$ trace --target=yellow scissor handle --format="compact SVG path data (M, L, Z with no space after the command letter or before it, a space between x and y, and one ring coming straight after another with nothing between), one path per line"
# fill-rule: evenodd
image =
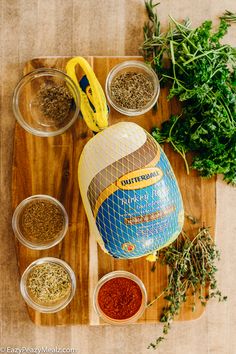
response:
M101 86L93 70L89 64L84 58L79 56L80 57L75 57L68 61L66 68L67 75L74 81L78 89L80 96L81 105L80 109L84 119L87 125L92 131L97 132L104 129L108 126L108 110L105 95ZM91 90L92 95L92 99L90 99L94 107L95 111L91 107L87 94L81 88L76 75L75 69L77 65L79 65L88 79Z

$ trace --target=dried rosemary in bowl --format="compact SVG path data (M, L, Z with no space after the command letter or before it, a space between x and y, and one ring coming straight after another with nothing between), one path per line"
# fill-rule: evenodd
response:
M26 286L28 293L33 300L37 303L41 305L47 306L64 301L65 299L69 297L71 290L71 280L67 272L61 265L48 262L34 266L29 274L26 282Z

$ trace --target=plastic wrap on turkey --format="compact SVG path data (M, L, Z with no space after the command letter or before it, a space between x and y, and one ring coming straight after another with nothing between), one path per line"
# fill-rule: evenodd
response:
M81 194L86 212L89 221L91 237L95 237L104 251L116 258L135 258L140 257L166 246L177 238L182 229L184 213L182 200L178 185L169 161L161 148L153 138L142 128L134 123L123 122L111 126L93 137L85 146L80 158L78 174Z

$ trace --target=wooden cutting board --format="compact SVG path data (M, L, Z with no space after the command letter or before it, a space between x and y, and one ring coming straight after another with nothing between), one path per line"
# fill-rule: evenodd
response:
M31 250L23 246L16 240L16 250L20 275L31 262L39 258L47 256L59 257L69 263L75 272L77 280L77 290L72 302L63 310L55 314L42 314L28 308L29 316L34 323L42 325L88 324L92 325L101 323L94 311L92 305L92 297L94 288L99 278L110 271L123 269L132 272L141 278L147 289L149 301L160 294L167 283L167 267L158 265L155 272L151 272L152 264L146 261L145 257L133 260L117 260L104 253L95 242L93 235L89 235L88 225L81 199L77 179L77 167L80 154L84 146L93 135L80 116L76 123L63 135L47 138L36 137L28 133L16 123L14 146L12 184L12 204L13 210L25 198L35 194L48 194L60 200L67 210L69 217L69 230L63 241L58 245L49 250L39 251ZM197 218L199 222L193 225L187 218L183 229L194 234L201 225L209 225L214 236L216 207L215 179L202 179L193 171L187 176L183 161L168 145L164 148L173 168L181 190L186 214L192 215ZM151 128L168 119L171 113L177 113L181 110L176 101L167 102L167 89L161 89L157 112L150 111L144 115L133 118L123 116L111 108L109 119L109 125L122 121L131 121L138 124L150 132ZM87 57L103 87L108 73L113 66L123 61L134 59L142 60L142 57ZM62 57L35 58L25 65L24 75L38 68L49 67L65 70L65 65L70 58ZM161 297L154 305L147 309L142 317L138 322L143 323L158 322L165 302ZM199 301L197 304L195 313L191 309L191 296L179 315L177 320L190 320L198 318L204 310Z

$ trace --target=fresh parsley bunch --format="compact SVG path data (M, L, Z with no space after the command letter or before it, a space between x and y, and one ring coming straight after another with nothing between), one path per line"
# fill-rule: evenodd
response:
M171 86L168 99L176 97L183 103L182 115L178 116L173 116L163 124L161 129L155 128L152 133L155 139L160 143L169 142L173 147L184 159L188 172L188 164L186 158L186 153L191 151L195 153L191 167L199 171L202 176L209 177L219 174L223 174L226 181L236 185L236 49L229 45L221 43L221 39L226 35L229 25L222 17L217 31L212 31L212 21L205 21L198 27L192 30L189 20L179 23L171 18L169 29L166 33L161 33L159 21L154 8L159 4L153 4L152 0L145 2L149 18L149 22L144 27L144 35L143 52L146 59L152 62L154 68L163 82L170 82ZM166 69L165 58L170 60L171 66Z

